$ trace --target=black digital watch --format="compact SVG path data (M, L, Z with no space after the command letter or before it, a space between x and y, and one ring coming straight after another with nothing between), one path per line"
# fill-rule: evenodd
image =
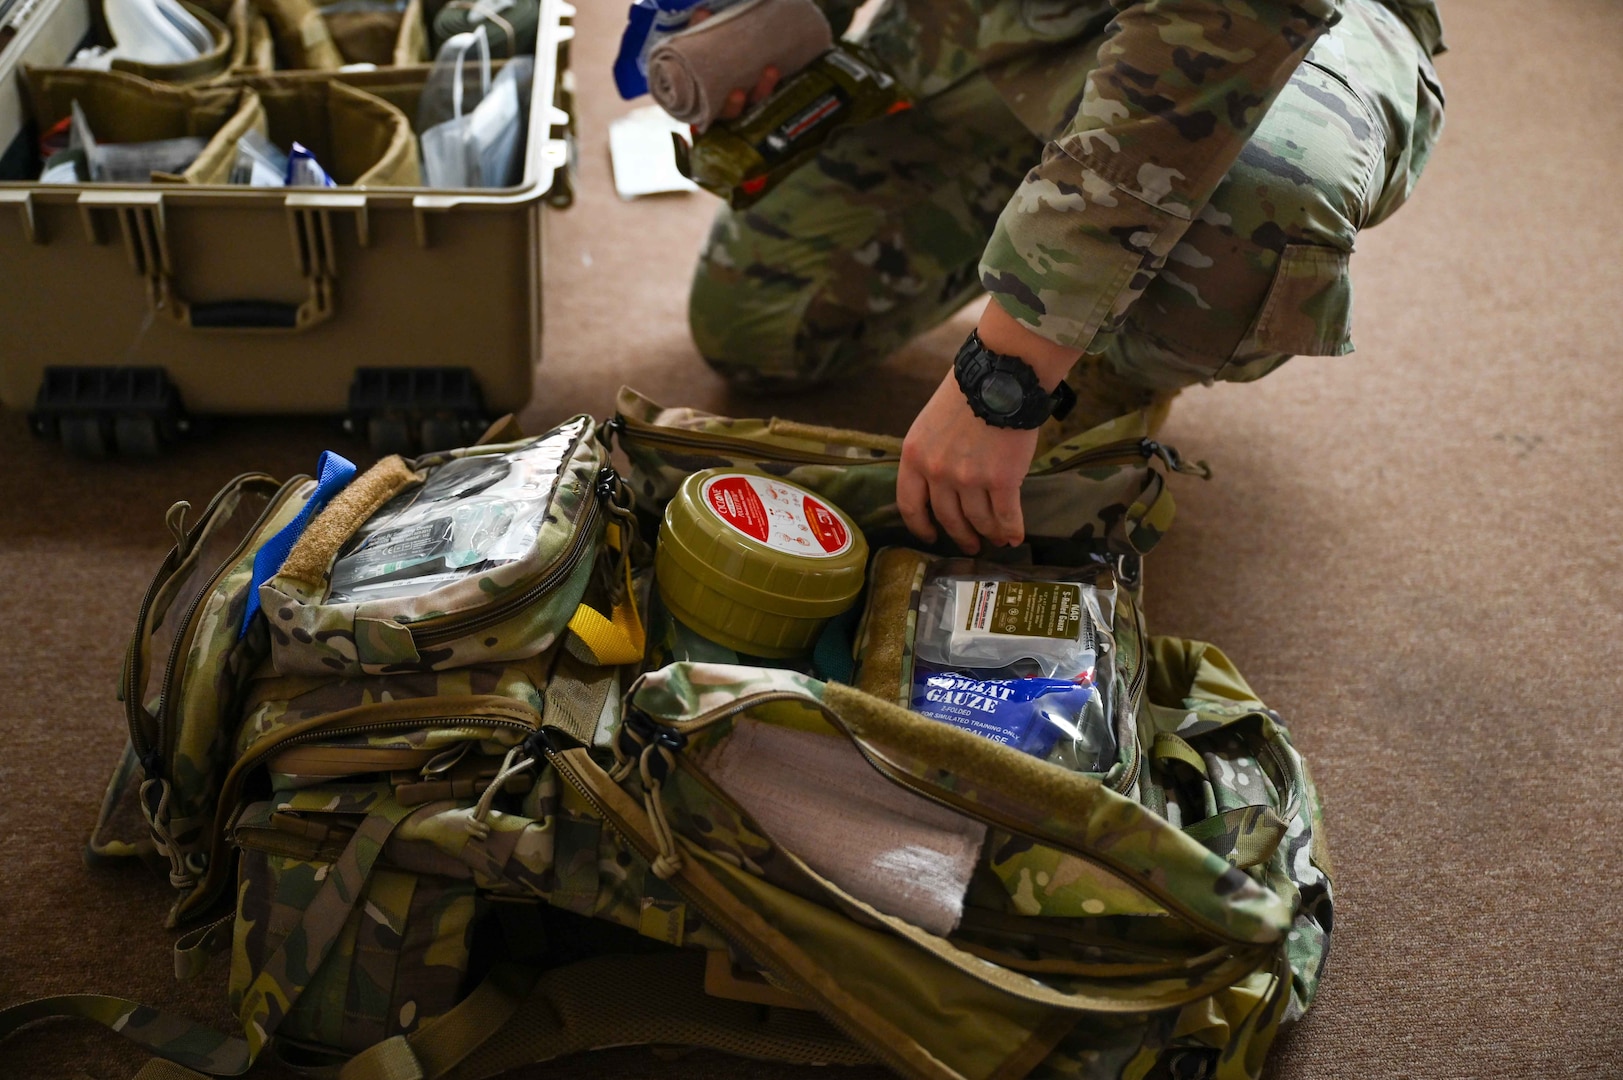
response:
M1018 357L993 352L985 346L976 331L972 331L955 358L954 369L958 384L975 415L990 426L1027 430L1037 428L1050 418L1063 419L1076 404L1075 392L1062 380L1051 393L1043 390L1034 369Z

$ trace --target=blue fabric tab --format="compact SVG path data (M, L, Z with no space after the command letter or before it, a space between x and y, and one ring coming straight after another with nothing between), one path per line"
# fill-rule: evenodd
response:
M648 38L655 19L656 7L648 0L640 0L630 8L627 26L623 33L621 47L613 66L613 72L617 88L623 99L629 100L648 93L646 74L641 65L644 45Z
M356 465L333 451L323 451L317 466L317 487L297 516L261 546L255 555L252 581L244 617L239 633L239 638L245 633L254 615L260 611L259 587L276 573L309 523L332 498L347 486L357 473Z
M629 10L627 23L613 70L616 86L622 97L629 100L650 92L647 81L647 61L652 49L663 39L687 27L695 10L702 6L717 14L739 0L634 0Z

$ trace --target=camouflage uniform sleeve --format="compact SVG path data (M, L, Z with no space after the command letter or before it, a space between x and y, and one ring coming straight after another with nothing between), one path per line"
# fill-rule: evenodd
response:
M1014 316L1048 340L1085 349L1099 332L1117 326L1198 214L1310 47L1339 17L1340 0L1112 0L1119 11L1108 29L1076 114L1052 142L1004 208L979 267L984 287Z

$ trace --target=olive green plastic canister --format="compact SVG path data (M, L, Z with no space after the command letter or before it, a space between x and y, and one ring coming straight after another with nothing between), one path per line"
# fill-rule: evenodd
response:
M732 469L712 469L690 475L668 505L660 530L654 571L662 601L673 616L706 638L741 653L768 658L789 658L809 651L826 621L852 607L861 591L868 552L866 541L849 517L825 499L797 485L762 474Z

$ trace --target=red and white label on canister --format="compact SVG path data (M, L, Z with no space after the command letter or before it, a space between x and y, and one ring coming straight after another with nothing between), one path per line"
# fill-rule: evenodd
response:
M852 545L851 531L831 506L797 486L759 476L744 474L725 474L708 479L703 485L701 493L704 504L722 521L736 531L776 551L812 558L828 558L845 553Z

